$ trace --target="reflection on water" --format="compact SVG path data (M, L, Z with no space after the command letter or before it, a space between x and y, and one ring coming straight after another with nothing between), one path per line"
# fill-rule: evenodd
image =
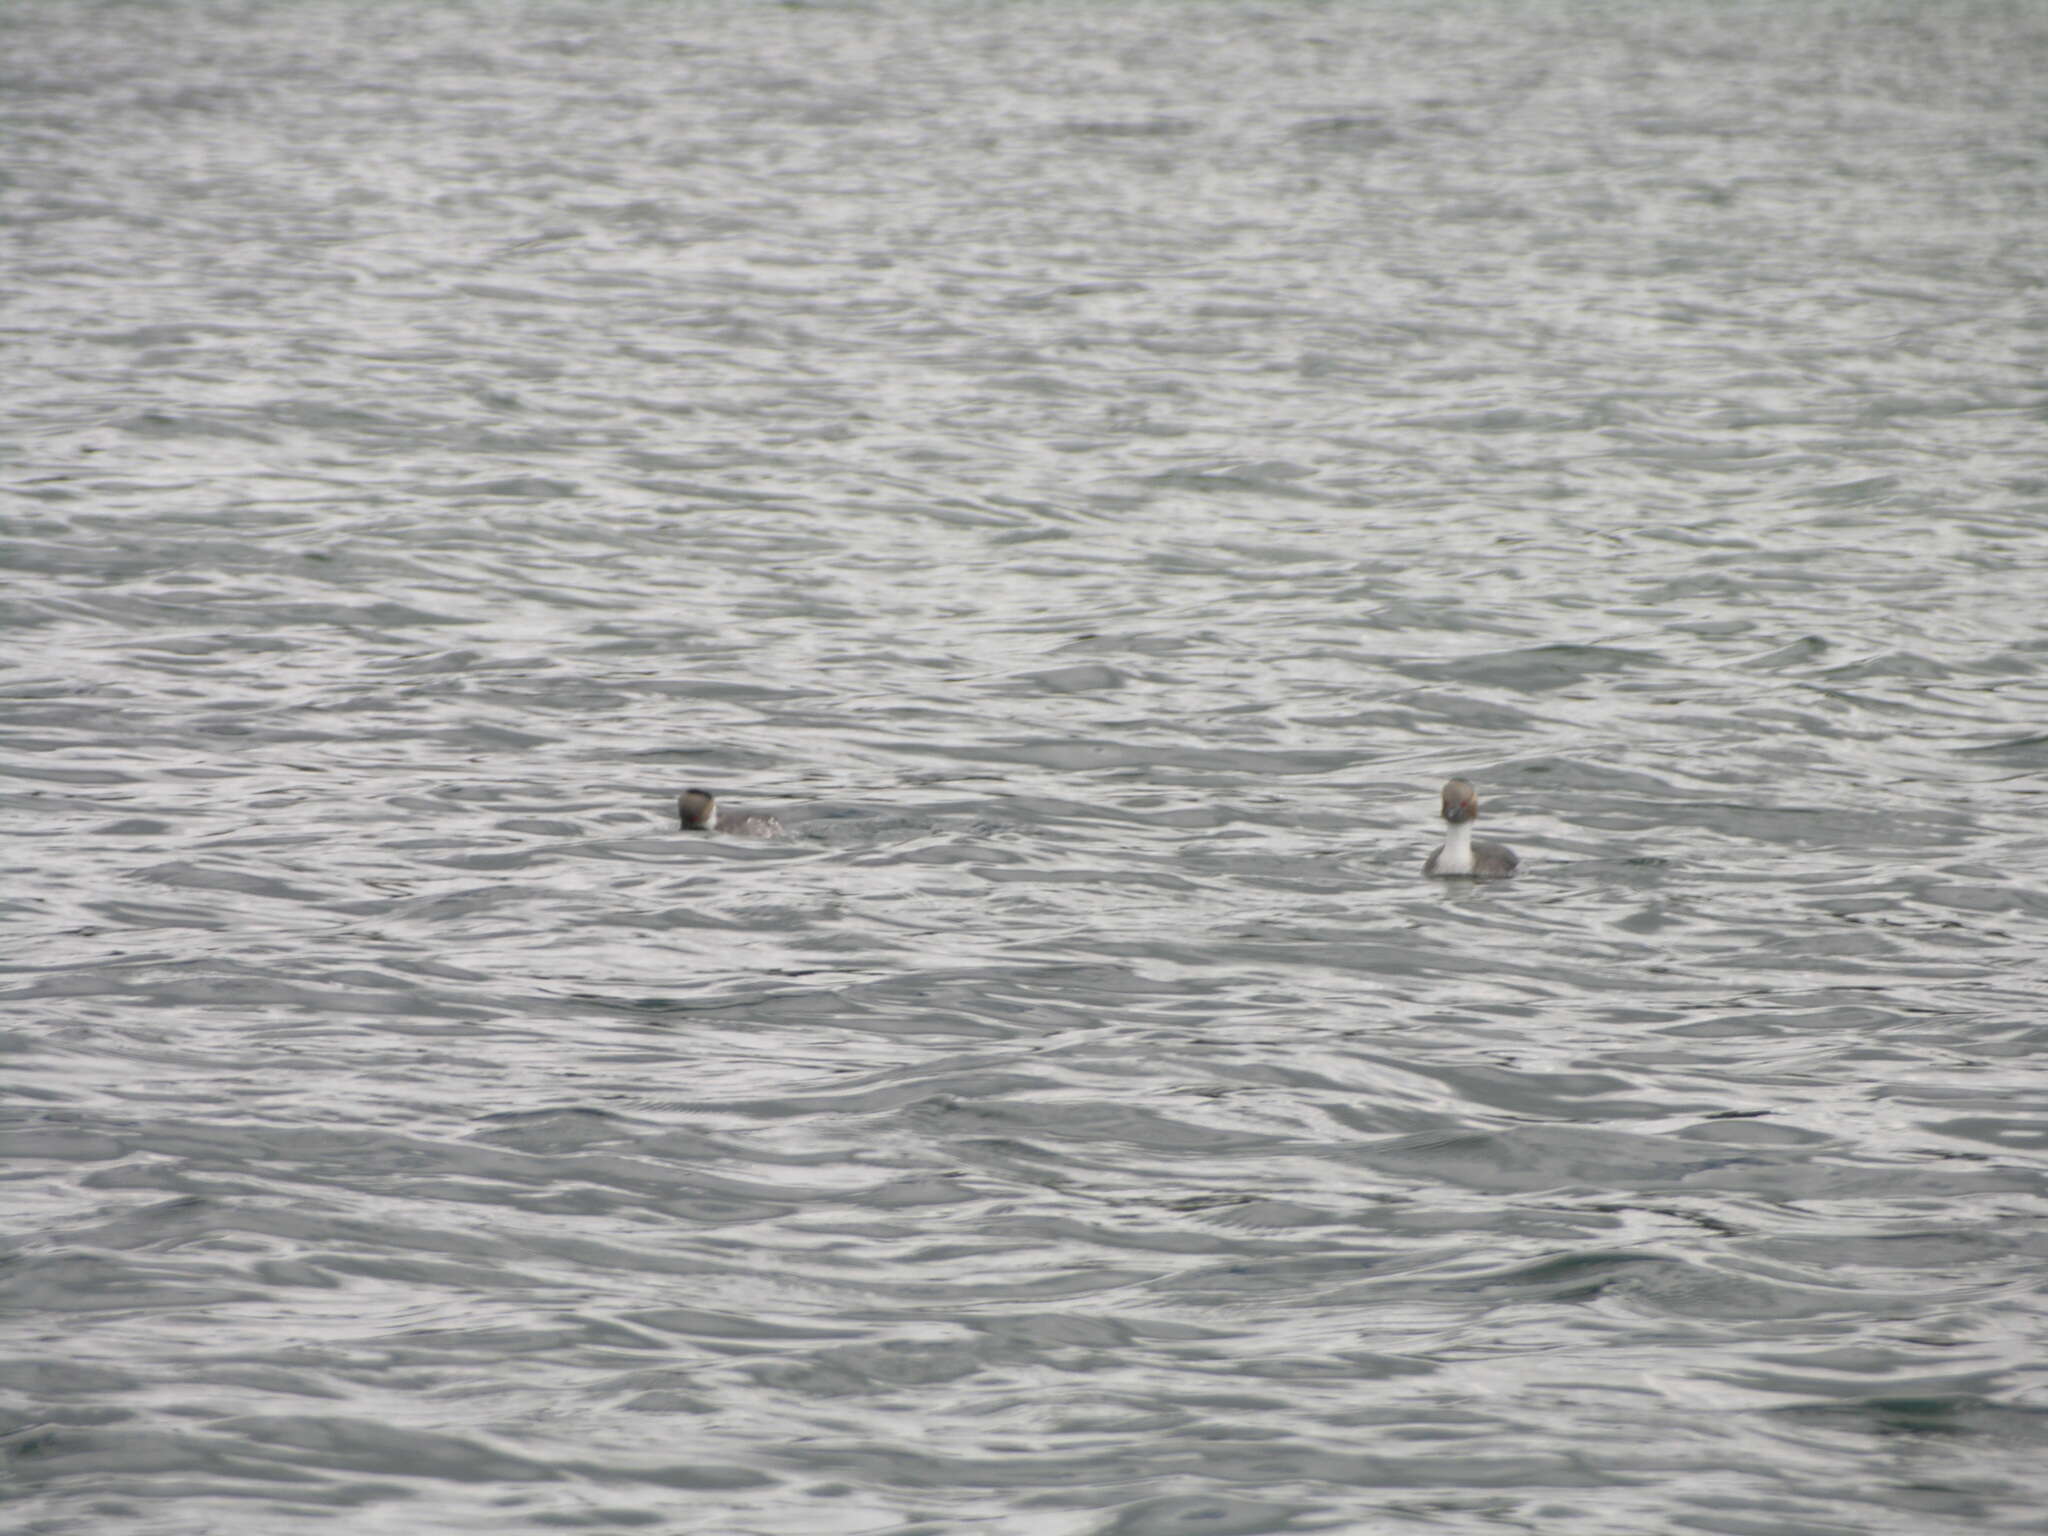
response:
M1985 0L1945 7L1414 7L487 4L420 11L35 2L3 17L10 144L4 690L10 1202L6 1438L16 1503L36 1531L561 1528L728 1532L1462 1530L2019 1531L2037 1519L2044 1026L2042 517L2037 100L2048 22ZM1504 884L1423 881L1443 779L1470 775L1524 871ZM675 795L697 783L788 826L776 841L679 833Z

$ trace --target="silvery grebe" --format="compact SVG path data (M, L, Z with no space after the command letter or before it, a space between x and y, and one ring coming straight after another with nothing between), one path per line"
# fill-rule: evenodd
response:
M1512 850L1502 843L1474 842L1472 824L1480 814L1475 787L1464 779L1452 779L1442 789L1442 815L1449 827L1444 844L1427 858L1423 873L1430 876L1502 877L1515 873L1519 860Z
M757 815L733 815L720 812L715 797L705 789L690 789L678 796L678 810L682 830L715 831L746 836L771 837L782 835L784 828L774 817Z

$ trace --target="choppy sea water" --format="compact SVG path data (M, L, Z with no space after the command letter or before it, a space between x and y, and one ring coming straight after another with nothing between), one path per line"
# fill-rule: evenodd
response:
M0 1496L10 1528L42 1534L654 1530L711 1533L1929 1533L2037 1530L2048 1494L2047 462L2047 14L2028 4L1058 3L15 4L0 11L0 623L5 1168ZM1504 884L1423 881L1440 781L1470 775L1525 869ZM680 834L673 796L698 783L789 825L775 842Z

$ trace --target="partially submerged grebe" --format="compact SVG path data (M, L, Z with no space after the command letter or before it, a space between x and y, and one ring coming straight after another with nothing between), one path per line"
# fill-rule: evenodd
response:
M1519 860L1505 844L1473 841L1472 824L1480 813L1474 785L1460 778L1446 782L1442 791L1442 816L1449 826L1444 844L1427 858L1423 873L1429 876L1503 877L1515 873Z
M715 797L705 789L690 789L678 796L678 811L682 830L714 831L746 836L771 837L782 835L784 828L774 817L757 815L731 815L720 812Z

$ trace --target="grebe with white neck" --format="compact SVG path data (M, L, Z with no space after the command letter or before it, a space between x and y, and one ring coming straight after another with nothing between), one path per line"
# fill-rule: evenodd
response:
M1442 791L1442 815L1449 827L1444 844L1429 855L1423 871L1426 876L1495 878L1514 874L1520 860L1505 844L1473 841L1473 824L1480 812L1475 786L1461 778L1446 782Z
M678 796L678 813L682 830L713 831L745 836L768 837L780 836L784 830L780 822L771 816L731 814L721 811L714 796L704 789L690 789Z

